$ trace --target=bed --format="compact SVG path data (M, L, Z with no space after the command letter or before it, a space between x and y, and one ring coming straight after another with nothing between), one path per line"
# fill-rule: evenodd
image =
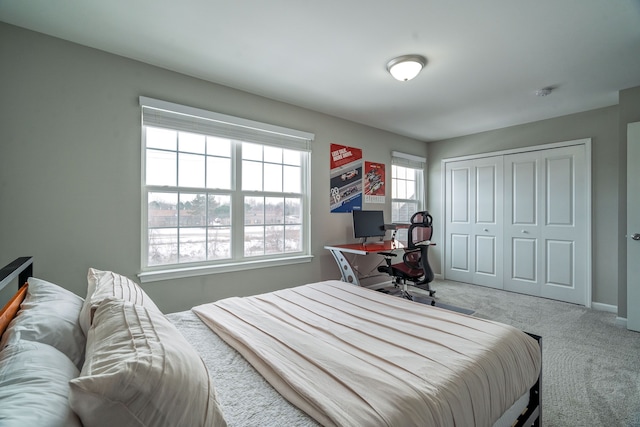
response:
M420 304L337 281L320 282L251 297L227 299L164 315L138 284L114 272L89 269L86 298L81 298L57 285L33 276L33 259L23 256L0 271L0 289L8 283L29 283L14 294L0 316L0 425L128 426L191 426L444 425L538 425L541 418L541 339L508 326Z

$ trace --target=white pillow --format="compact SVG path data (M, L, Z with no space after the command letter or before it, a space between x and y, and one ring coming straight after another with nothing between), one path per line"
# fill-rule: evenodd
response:
M69 398L71 406L78 415L85 427L106 426L226 426L209 374L201 358L175 327L158 311L122 300L110 299L99 305L94 313L94 321L87 338L86 360L79 377L70 381L71 390Z
M138 284L124 276L110 271L102 271L90 267L87 278L88 284L86 298L80 314L80 325L86 335L91 326L94 312L98 305L106 299L111 298L120 299L160 311L154 303Z
M80 421L71 409L68 402L69 385L68 381L78 375L79 371L65 355L56 349L48 345L36 342L26 341L16 341L0 351L0 425L7 427L39 426L56 427L81 427Z
M83 304L83 299L75 294L55 284L40 279L29 277L27 293L16 316L11 322L2 337L0 348L16 340L38 341L55 347L67 356L79 368L83 365L85 344L85 336L79 325L79 314Z

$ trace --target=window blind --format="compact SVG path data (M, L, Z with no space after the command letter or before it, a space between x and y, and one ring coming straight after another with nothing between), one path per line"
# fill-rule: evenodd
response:
M311 143L314 138L314 134L306 132L217 113L205 110L141 96L139 100L142 108L142 125L165 128L181 131L198 133L238 140L304 151L311 151Z
M395 165L417 169L424 169L426 165L426 158L421 157L396 151L392 151L392 164Z

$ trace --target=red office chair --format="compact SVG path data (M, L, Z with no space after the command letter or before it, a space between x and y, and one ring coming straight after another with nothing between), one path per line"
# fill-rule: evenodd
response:
M408 240L407 245L404 249L403 262L392 264L392 259L398 255L392 252L380 252L379 254L384 256L385 260L385 265L379 266L377 271L389 274L393 277L393 282L395 287L401 287L402 297L413 300L413 296L407 291L407 282L419 288L428 292L431 297L435 294L435 290L431 289L429 284L434 278L434 274L428 262L428 251L429 247L435 244L430 241L433 232L432 223L432 216L426 211L418 211L411 217L410 224L408 231ZM434 305L436 301L432 300L431 304Z

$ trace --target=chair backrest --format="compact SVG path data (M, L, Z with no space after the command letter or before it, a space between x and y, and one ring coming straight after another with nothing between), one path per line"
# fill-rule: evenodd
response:
M411 223L408 232L408 242L407 251L403 260L405 264L413 268L418 268L422 270L423 275L421 280L415 284L426 284L432 281L435 276L431 267L428 261L428 253L429 245L421 245L421 243L431 240L433 231L432 222L432 216L426 211L419 211L412 216L410 221Z
M414 249L419 246L420 243L430 240L433 234L432 217L427 211L418 211L411 218L408 233L408 249Z

